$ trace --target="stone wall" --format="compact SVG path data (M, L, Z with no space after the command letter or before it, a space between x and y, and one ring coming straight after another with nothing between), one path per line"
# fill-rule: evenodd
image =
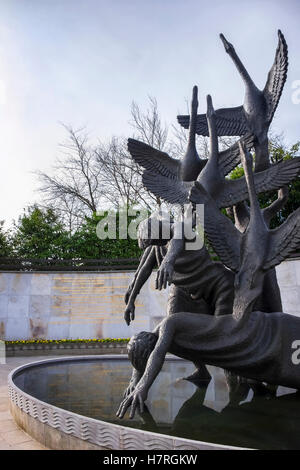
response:
M124 303L123 298L128 285L133 278L134 272L119 272L112 272L90 273L86 272L50 273L28 273L0 272L0 339L8 340L42 338L52 339L103 338L114 337L126 338L141 330L151 330L165 314L167 297L167 291L155 291L155 272L142 290L136 302L136 319L129 328L123 320ZM283 262L277 269L279 283L281 288L284 310L289 313L300 316L300 259Z
M282 299L283 307L283 311L300 317L300 258L286 261L282 263L276 268L277 276L280 287Z
M42 338L52 339L103 338L126 338L138 331L152 329L164 313L167 296L166 292L156 293L154 283L155 279L154 274L144 287L136 302L136 318L131 327L127 326L123 318L124 306L124 294L134 274L134 272L112 272L90 273L86 272L48 273L0 272L0 338L8 340Z

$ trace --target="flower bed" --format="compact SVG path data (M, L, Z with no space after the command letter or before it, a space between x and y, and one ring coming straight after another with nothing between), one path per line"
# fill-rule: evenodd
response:
M6 351L6 355L9 357L13 356L46 355L58 355L63 354L67 355L84 354L107 354L105 353L124 354L127 352L127 345L128 339L118 338L107 338L105 339L73 339L51 340L40 339L32 340L25 340L5 341Z

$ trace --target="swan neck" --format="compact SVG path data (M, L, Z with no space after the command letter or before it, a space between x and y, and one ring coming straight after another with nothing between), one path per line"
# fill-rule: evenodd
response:
M245 177L248 189L249 198L250 202L250 220L252 215L259 215L260 219L262 216L257 196L255 188L254 177L250 162L248 161L247 160L244 166Z
M188 145L190 148L194 148L196 144L195 145L196 139L196 132L197 114L197 110L198 109L194 110L192 105L191 113L191 117L189 131Z
M207 117L209 134L210 148L210 158L212 158L217 159L218 153L218 139L215 115L211 115L213 116Z
M238 56L235 51L230 53L230 55L238 70L245 84L249 86L254 86L254 84L250 76L245 67Z

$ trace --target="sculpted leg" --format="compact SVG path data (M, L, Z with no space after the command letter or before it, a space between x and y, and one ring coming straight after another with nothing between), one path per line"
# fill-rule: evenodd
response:
M167 315L169 316L179 312L186 311L194 313L205 314L212 314L213 312L207 303L202 299L197 300L193 300L186 290L172 284L170 287L168 300L167 311ZM196 361L190 358L185 359L190 360L194 363L196 369L194 373L184 379L197 383L197 386L206 385L211 381L211 376L208 371L204 363L200 361Z

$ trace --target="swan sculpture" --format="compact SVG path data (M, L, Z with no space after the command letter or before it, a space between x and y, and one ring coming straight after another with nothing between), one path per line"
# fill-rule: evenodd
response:
M216 202L219 208L229 207L248 199L248 191L245 176L234 180L224 178L240 161L239 143L235 144L224 152L219 152L216 119L216 112L214 111L211 96L207 96L207 118L210 141L210 155L197 180ZM142 176L144 186L154 194L169 203L184 205L189 203L189 191L194 183L183 181L175 173L171 174L169 167L164 164L168 160L165 153L163 159L156 150L135 141L135 145L143 149L143 160L140 152L137 159L137 152L133 152L131 147L131 154L135 161L147 169ZM300 172L300 156L295 158L277 163L265 170L254 175L255 188L257 193L279 189L297 177ZM252 135L248 135L244 143L245 147L250 148L253 143ZM157 154L159 165L154 161L153 154Z
M219 136L232 136L236 135L240 136L250 132L254 134L256 138L255 147L255 171L262 171L269 167L268 136L268 131L280 99L287 76L288 62L288 49L284 36L280 30L278 30L278 44L273 65L269 72L266 84L262 91L257 88L237 54L232 44L227 41L223 34L219 34L226 51L230 56L235 64L245 84L245 92L244 105L231 108L224 108L216 110L216 119L217 131ZM208 136L209 132L205 114L199 114L197 118L196 132L200 135ZM177 118L179 123L185 128L189 127L190 116L180 115Z
M246 229L243 233L236 228L229 218L220 212L215 202L199 182L195 182L190 194L190 201L194 204L205 204L205 233L221 260L228 268L237 273L235 283L235 299L233 309L233 315L238 318L251 311L253 304L260 294L262 289L265 273L276 266L298 248L300 244L300 208L290 215L286 221L276 229L270 230L267 225L263 212L260 208L255 188L255 175L252 171L252 156L241 142L241 159L243 164L250 202L250 219Z
M194 85L193 92L193 96L191 106L191 120L189 126L189 138L186 152L182 160L173 158L165 152L158 150L143 142L130 138L128 140L128 150L135 162L152 173L155 173L170 178L171 180L186 181L195 181L203 168L207 165L208 159L201 159L198 154L195 141L196 133L196 123L198 104L198 88ZM234 144L233 146L219 153L219 162L220 170L225 176L240 162L239 149L238 144ZM254 143L254 138L250 133L244 137L247 148L251 148Z

